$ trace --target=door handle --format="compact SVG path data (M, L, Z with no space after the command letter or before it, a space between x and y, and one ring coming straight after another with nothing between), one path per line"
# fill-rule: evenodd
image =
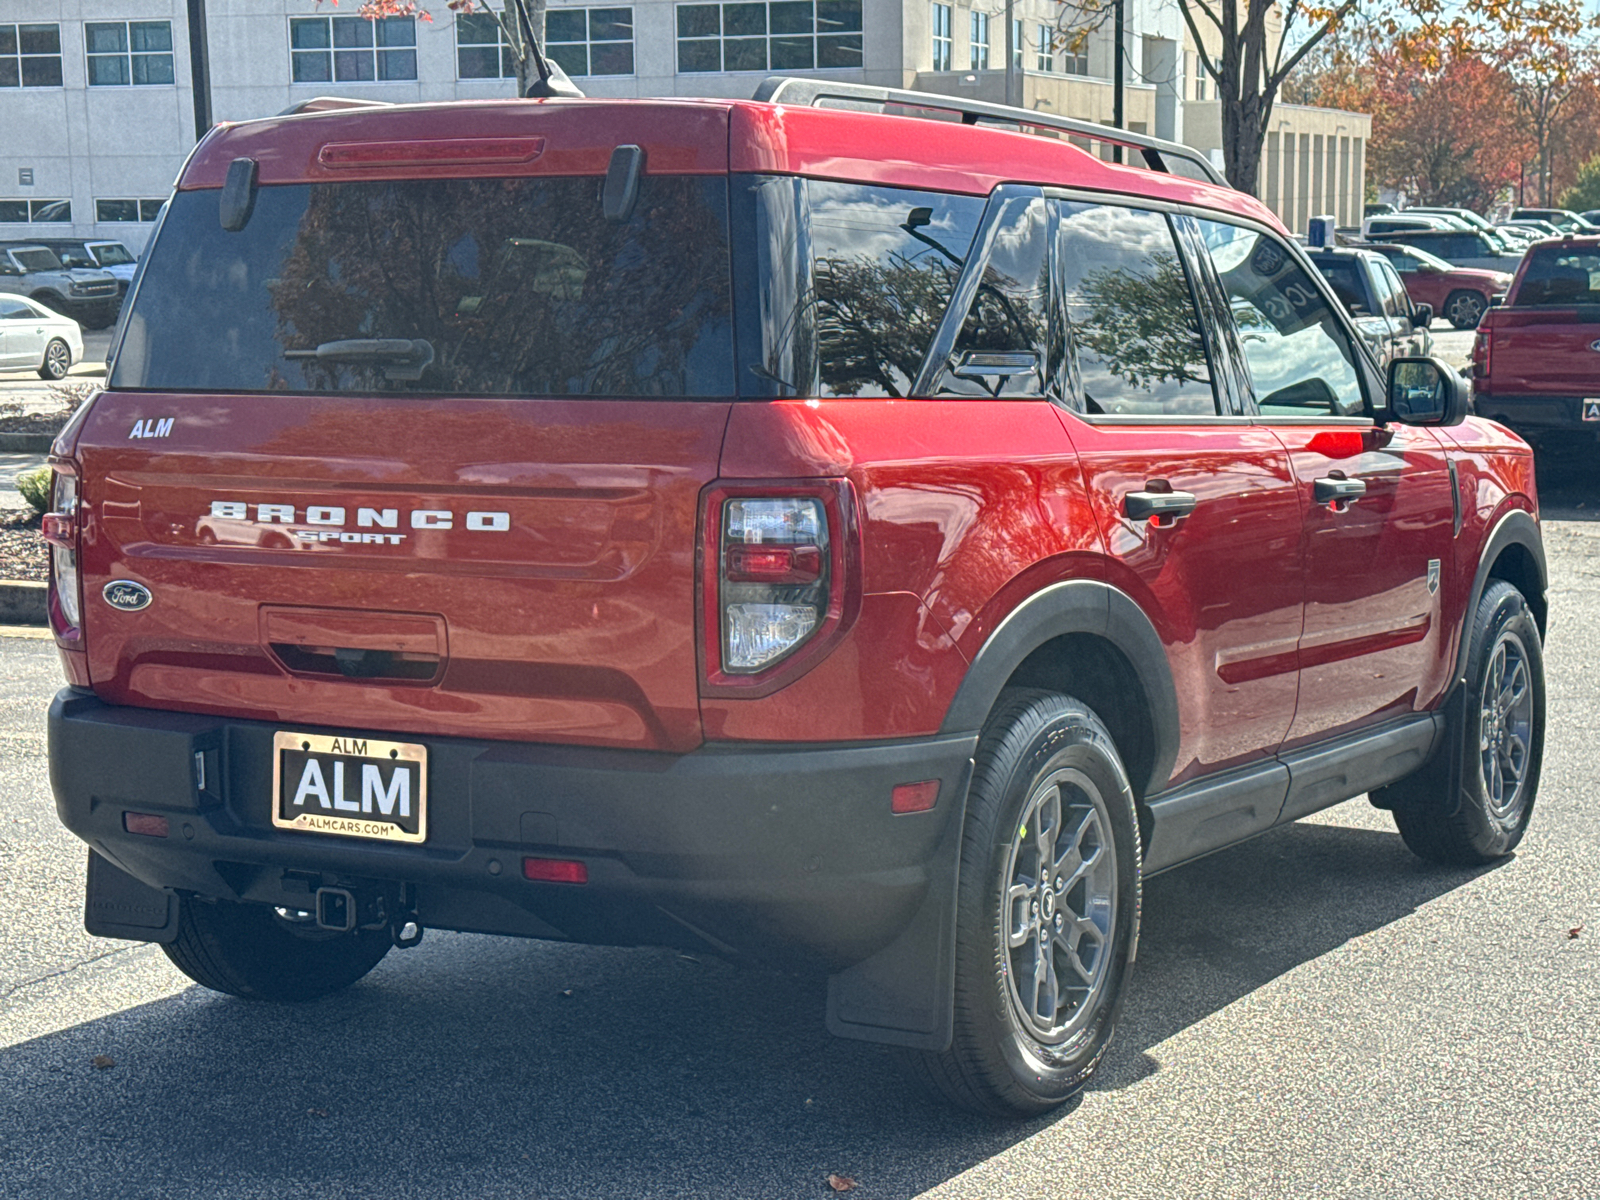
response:
M1338 477L1324 477L1314 480L1314 499L1318 504L1329 503L1350 502L1358 499L1366 494L1367 486L1363 480Z
M1199 502L1194 494L1183 492L1140 491L1125 494L1124 505L1127 516L1135 520L1150 518L1170 522L1190 514Z

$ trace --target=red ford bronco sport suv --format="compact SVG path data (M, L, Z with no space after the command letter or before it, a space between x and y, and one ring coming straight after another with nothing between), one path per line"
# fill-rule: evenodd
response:
M56 442L51 617L69 684L50 708L51 771L61 819L90 845L87 928L156 943L196 982L237 996L300 1000L348 985L427 927L594 943L668 945L828 974L827 1026L838 1035L894 1044L925 1083L976 1110L1036 1113L1080 1090L1105 1053L1135 959L1143 878L1366 792L1424 859L1474 863L1509 853L1528 824L1541 768L1546 577L1529 449L1496 425L1468 417L1458 375L1430 359L1399 359L1381 374L1334 296L1265 207L1225 187L1184 148L1033 114L879 89L787 81L753 101L522 101L334 108L216 128L184 168L132 291L106 387ZM1072 141L1116 139L1138 166L1106 161Z

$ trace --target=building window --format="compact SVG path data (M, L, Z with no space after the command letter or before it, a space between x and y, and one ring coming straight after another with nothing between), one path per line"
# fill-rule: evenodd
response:
M174 83L173 47L170 21L88 22L84 26L89 86L122 86L169 85Z
M1078 34L1083 39L1075 44L1069 40L1062 48L1061 58L1062 62L1062 71L1067 74L1085 76L1089 74L1087 34Z
M155 199L96 199L96 223L149 223L155 220L164 201Z
M1036 69L1041 72L1054 72L1053 46L1054 32L1053 27L1040 23L1037 27L1038 43Z
M678 71L684 73L784 70L862 66L862 0L772 0L762 3L681 4L677 8Z
M0 24L0 87L62 87L62 62L59 24Z
M934 2L932 6L932 46L933 50L932 71L948 71L952 69L953 40L952 35L952 17L953 5Z
M1018 72L1023 69L1024 60L1023 55L1024 42L1023 29L1023 21L1019 19L1012 19L1012 47L1013 65Z
M312 17L290 19L292 78L295 83L309 83L417 80L414 19L407 17L393 17L370 21L361 17Z
M545 49L569 76L628 76L634 74L633 8L560 9L548 8L545 15Z
M498 20L490 12L457 13L455 21L458 79L516 78L516 57Z
M1195 99L1204 102L1207 98L1207 73L1200 57L1197 53L1195 59Z
M68 223L72 222L70 200L20 200L0 200L0 223Z
M975 11L971 13L970 62L972 70L987 70L989 65L989 16Z

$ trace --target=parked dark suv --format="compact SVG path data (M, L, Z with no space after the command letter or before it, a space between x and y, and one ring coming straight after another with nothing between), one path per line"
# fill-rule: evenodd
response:
M663 944L828 974L828 1028L895 1046L930 1087L980 1111L1037 1113L1081 1089L1105 1053L1135 961L1143 878L1365 792L1392 812L1406 843L1430 861L1475 864L1509 853L1527 828L1542 760L1545 575L1530 451L1500 427L1468 416L1457 373L1425 357L1375 362L1334 295L1268 211L1183 148L1042 115L874 88L788 81L749 101L520 101L339 109L217 127L186 165L129 299L106 385L56 442L50 612L68 683L50 709L51 773L62 820L91 846L86 924L95 933L156 941L193 980L242 997L301 1000L347 985L427 927L596 943ZM1067 140L1119 138L1130 165L1107 162Z

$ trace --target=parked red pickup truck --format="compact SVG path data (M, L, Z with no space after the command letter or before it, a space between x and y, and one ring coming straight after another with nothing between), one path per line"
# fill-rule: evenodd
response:
M1600 237L1588 236L1542 242L1529 249L1503 304L1487 311L1478 329L1473 354L1473 388L1476 411L1515 430L1532 443L1549 445L1554 437L1570 447L1574 433L1591 440L1600 435Z

